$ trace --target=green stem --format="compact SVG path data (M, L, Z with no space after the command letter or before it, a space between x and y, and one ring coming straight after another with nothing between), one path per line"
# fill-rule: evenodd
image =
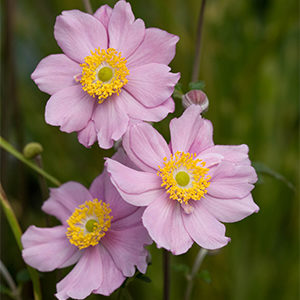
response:
M11 229L15 238L20 251L22 251L23 247L22 248L21 238L22 232L20 226L14 213L12 209L2 188L1 183L0 186L0 199L1 205L6 216ZM27 268L33 284L34 299L37 300L42 300L40 285L38 272L34 269L29 266L27 266Z
M25 164L41 175L56 186L60 186L61 184L56 178L49 174L45 171L39 167L34 163L28 159L27 159L8 142L2 137L0 135L0 147L1 147L18 159Z

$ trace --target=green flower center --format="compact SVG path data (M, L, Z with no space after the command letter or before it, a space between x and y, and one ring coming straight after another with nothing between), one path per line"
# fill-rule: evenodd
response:
M188 185L190 181L190 177L186 172L182 171L181 171L176 174L175 179L178 185L183 186L184 186Z
M93 232L94 231L96 227L95 224L99 222L95 221L97 220L91 219L87 221L85 225L86 230L89 232Z
M113 76L113 70L109 67L104 67L100 69L98 73L98 79L103 82L107 82L111 80Z

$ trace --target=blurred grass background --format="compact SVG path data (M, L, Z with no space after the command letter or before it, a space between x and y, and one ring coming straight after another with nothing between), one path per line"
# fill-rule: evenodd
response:
M262 163L286 178L296 188L292 189L283 181L259 172L259 182L253 192L254 199L260 207L260 212L238 223L227 225L227 236L232 237L232 242L216 254L206 257L202 267L203 272L196 279L192 299L228 299L232 300L299 299L299 204L297 194L299 179L298 166L299 134L299 4L292 0L251 0L246 1L224 0L208 0L206 6L203 33L201 62L199 78L205 82L205 90L210 100L210 107L205 116L213 122L215 144L249 144L251 161ZM113 150L100 150L96 144L89 150L78 143L76 134L61 133L58 128L47 125L44 120L44 107L49 96L40 91L29 77L40 60L49 54L61 52L52 36L56 16L64 10L73 9L85 10L81 0L6 0L1 2L2 39L1 44L1 134L20 150L27 142L36 141L44 145L43 160L45 169L62 181L76 180L88 186L103 168L103 157L112 155ZM197 0L152 0L144 1L132 0L131 3L135 16L143 19L148 27L158 27L180 36L176 56L171 65L174 72L181 72L181 82L186 90L191 77L196 36L196 27L201 1ZM39 188L37 175L10 156L2 153L1 168L1 182L14 208L23 230L32 224L45 227L45 215L39 210L43 200ZM16 281L23 285L23 299L32 299L31 286L26 280L25 267L3 212L1 218L1 258ZM161 253L154 245L150 247L153 262L146 274L152 279L151 284L136 280L127 287L133 299L161 299L162 290ZM186 283L184 270L192 265L199 249L196 245L186 254L172 258L171 299L183 299ZM55 284L66 271L40 274L44 299L54 299ZM172 116L155 126L168 138L168 123ZM102 4L114 5L115 1L91 0L94 11ZM8 15L5 7L9 4L12 20L11 31L7 32L6 20ZM181 115L182 110L180 101L176 100L176 111L173 116ZM10 299L2 293L0 299ZM103 299L98 295L88 299ZM1 277L2 290L5 283Z

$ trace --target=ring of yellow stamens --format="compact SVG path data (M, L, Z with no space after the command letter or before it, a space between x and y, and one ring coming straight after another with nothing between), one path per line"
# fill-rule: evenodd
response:
M209 169L205 167L205 162L199 159L195 159L196 154L186 153L177 151L173 156L172 154L170 158L164 157L164 167L159 166L159 170L156 174L162 178L162 182L161 186L165 188L171 199L176 200L181 203L187 204L190 199L195 200L200 200L207 192L207 188L209 185L210 176L207 175Z
M108 204L97 199L92 200L94 201L87 201L76 209L67 221L67 223L69 226L66 233L70 243L76 246L80 249L83 249L88 247L97 245L102 237L106 234L111 225L112 216L110 215L111 211Z
M115 93L119 94L121 89L128 81L126 77L129 73L129 71L126 66L126 60L121 55L121 53L112 48L108 48L107 50L101 49L99 48L92 51L90 56L85 57L85 62L79 66L83 67L82 68L82 72L80 82L82 85L82 89L94 98L97 97L100 104L108 97Z

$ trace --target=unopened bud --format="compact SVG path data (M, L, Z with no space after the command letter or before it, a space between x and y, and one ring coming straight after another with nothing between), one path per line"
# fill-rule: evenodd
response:
M182 96L182 103L184 107L185 108L186 108L194 104L195 105L197 105L201 107L201 113L206 111L208 110L209 102L209 101L206 95L203 91L199 90L192 90Z
M23 150L23 155L24 153L25 158L30 159L36 158L35 157L43 152L43 148L41 144L36 142L31 142L26 145Z

